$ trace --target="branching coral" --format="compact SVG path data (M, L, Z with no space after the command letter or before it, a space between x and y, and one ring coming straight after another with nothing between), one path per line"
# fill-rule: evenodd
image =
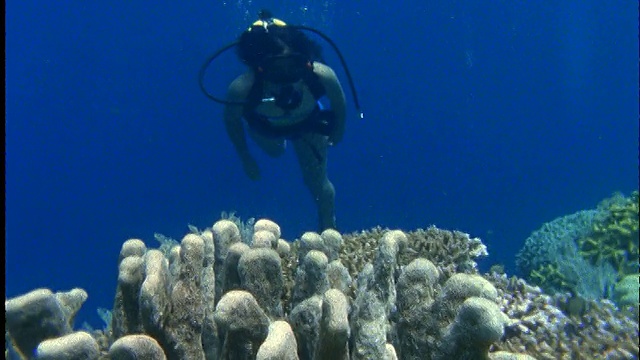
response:
M536 231L525 241L525 245L517 256L516 263L520 271L531 281L551 293L560 293L569 292L590 299L611 298L615 283L627 274L638 273L638 191L627 198L618 194L601 202L596 210L581 211L552 221Z
M621 276L628 274L637 273L638 269L639 202L638 191L634 191L630 197L626 198L619 194L614 195L613 197L602 202L599 207L606 215L601 220L594 223L591 234L578 240L580 254L595 264L602 262L609 262Z

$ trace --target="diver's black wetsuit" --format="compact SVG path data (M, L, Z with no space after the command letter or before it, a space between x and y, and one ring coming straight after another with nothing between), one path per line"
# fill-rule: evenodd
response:
M256 73L253 85L247 97L243 110L243 116L251 128L258 133L266 137L294 139L305 133L314 133L322 135L329 136L331 133L335 124L334 120L335 116L333 111L320 109L319 100L327 93L320 81L319 76L312 71L308 71L310 72L302 79L316 101L316 106L312 112L302 121L287 125L276 125L271 122L267 116L257 113L256 109L263 101L263 96L264 80L260 73Z

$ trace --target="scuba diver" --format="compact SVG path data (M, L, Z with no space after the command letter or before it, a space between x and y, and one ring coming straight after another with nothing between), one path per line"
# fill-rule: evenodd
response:
M333 46L345 68L358 110L359 106L351 78L340 52L330 39L315 29L299 26L288 25L281 20L274 18L268 11L264 10L259 13L259 19L240 35L237 41L225 47L208 59L200 72L200 86L204 93L213 100L225 104L223 117L226 131L242 163L245 172L251 180L260 179L260 167L249 150L245 134L245 130L254 142L270 156L277 157L284 153L287 141L293 145L306 187L310 190L317 207L320 231L336 227L334 203L336 190L327 175L327 148L342 141L345 129L346 113L345 95L335 72L323 62L319 45L304 34L303 30L311 31L319 35ZM203 84L204 74L212 61L223 52L235 47L238 58L248 67L246 72L237 77L228 87L225 100L209 94Z

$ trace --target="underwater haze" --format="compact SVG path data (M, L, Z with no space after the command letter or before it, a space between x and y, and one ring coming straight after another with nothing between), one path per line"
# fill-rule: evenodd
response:
M365 119L359 119L343 68L329 45L321 41L327 61L338 73L349 102L345 140L329 150L329 176L335 186L337 225L343 234L379 226L408 230L435 225L444 229L457 229L482 239L491 255L480 264L485 270L494 263L505 264L508 272L515 273L514 257L532 231L557 217L592 207L618 190L626 194L638 188L638 6L631 1L401 1L260 1L208 2L144 1L129 2L7 1L6 5L6 297L12 297L42 286L57 291L83 287L90 295L78 318L99 327L98 307L111 308L118 275L117 258L123 241L136 237L155 247L154 232L180 240L190 224L202 228L212 225L224 210L245 219L266 217L279 223L287 241L318 228L315 206L304 184L291 146L282 158L270 158L251 145L263 173L259 182L248 179L223 126L222 106L204 97L198 86L198 73L206 58L233 40L254 21L260 8L268 8L287 23L309 25L327 34L340 47L355 82ZM206 87L223 97L228 82L244 70L231 51L212 62Z

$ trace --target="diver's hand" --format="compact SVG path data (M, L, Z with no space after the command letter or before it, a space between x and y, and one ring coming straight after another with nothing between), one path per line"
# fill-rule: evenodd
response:
M330 146L334 146L341 141L343 136L343 132L337 132L335 131L327 137L329 138L327 139Z
M260 169L257 163L254 158L250 157L249 158L243 159L243 167L245 172L250 179L255 181L259 179L260 177Z
M340 119L336 119L329 134L328 135L328 141L331 145L335 145L341 142L343 138L345 131L345 125L344 121L340 121Z

